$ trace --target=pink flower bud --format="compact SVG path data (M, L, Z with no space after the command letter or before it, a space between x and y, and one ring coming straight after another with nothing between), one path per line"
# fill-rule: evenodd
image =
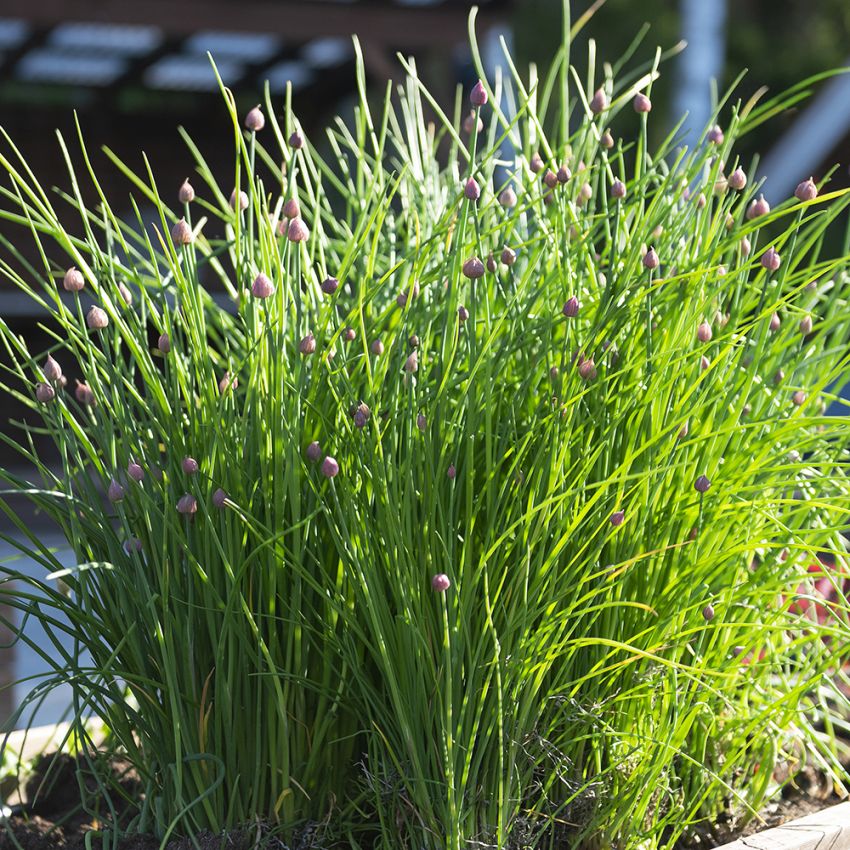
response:
M169 333L165 332L158 337L157 343L157 347L160 352L164 354L169 353L171 349Z
M699 324L697 331L697 337L700 343L708 343L712 338L712 332L710 324L704 321Z
M557 182L562 185L567 183L571 179L572 175L569 168L565 165L561 165L558 169L556 176Z
M385 349L383 342L379 339L375 339L372 343L370 347L372 354L379 356L383 354Z
M442 593L448 590L451 586L451 582L447 575L440 573L433 576L431 580L431 585L433 592Z
M803 390L798 390L793 394L792 399L793 403L798 406L802 405L807 399L807 395Z
M705 620L709 621L713 619L715 615L715 610L711 604L707 604L702 611L702 615Z
M544 166L544 163L541 156L540 156L539 152L534 152L531 157L529 166L531 171L536 174L543 170Z
M192 243L194 238L191 228L184 218L182 218L174 224L171 230L171 235L173 243L177 246L182 245L188 245Z
M309 237L309 229L301 218L292 218L289 223L287 234L289 241L296 243L306 241Z
M795 190L794 194L797 199L802 202L806 202L814 200L818 195L818 189L811 176L809 179L799 183Z
M178 199L180 203L191 203L195 198L195 191L187 177L181 185L178 192Z
M747 178L746 174L741 167L737 167L728 178L727 181L729 187L737 191L743 190L747 184Z
M126 306L131 306L133 301L133 296L131 292L124 282L119 282L117 287L120 295Z
M447 469L447 476L450 480L454 480L456 477L456 467L451 463Z
M414 349L407 358L404 365L404 371L411 373L418 371L418 356L416 351Z
M321 473L328 478L334 478L339 472L340 468L336 459L330 456L326 456L322 462L321 467Z
M470 93L469 99L473 107L480 107L485 106L488 100L488 96L482 81L478 80Z
M498 196L498 201L501 206L505 208L512 208L516 206L517 202L517 196L514 190L511 186L507 186Z
M252 132L259 132L265 125L265 119L259 105L250 110L246 115L244 123L246 128Z
M283 207L283 215L289 219L299 218L301 214L300 206L297 200L293 198L288 198Z
M516 261L516 253L509 247L505 246L502 251L500 259L503 264L508 266L512 266Z
M747 237L743 237L740 241L740 248L741 252L744 257L749 256L751 249L751 245L750 241Z
M45 378L52 383L59 383L62 377L62 369L58 362L50 355L48 355L43 366L42 370Z
M87 326L91 329L99 330L107 327L109 323L109 319L107 313L102 309L96 306L92 306L88 312L86 318Z
M568 318L573 318L577 316L579 312L580 306L578 299L574 296L570 296L563 306L562 311L564 316Z
M299 350L302 355L308 355L313 354L316 350L316 341L314 336L312 333L308 333L299 343Z
M700 192L696 199L697 208L701 210L706 207L707 201L704 193Z
M616 199L623 199L626 195L626 186L619 178L615 178L611 187L611 196Z
M764 268L769 271L774 272L779 269L781 262L780 255L775 250L773 246L770 246L761 257L761 263Z
M694 484L695 489L701 494L707 492L711 485L710 481L704 474L699 476L696 480Z
M582 359L579 363L578 368L578 372L581 378L585 380L592 380L596 377L597 373L593 359L589 358L590 359Z
M710 367L710 361L704 354L700 359L700 365L701 371L704 371Z
M259 299L265 299L271 296L275 290L274 283L261 271L252 283L251 292L253 296Z
M580 187L577 200L580 206L591 199L593 192L591 185L587 182L584 182Z
M127 469L127 473L130 478L137 483L142 481L144 478L144 471L141 465L131 460L128 464Z
M244 191L240 190L238 196L238 204L239 210L246 210L250 202L247 193ZM232 209L236 210L237 199L236 190L234 187L229 200L229 204Z
M769 324L769 329L774 332L780 329L781 324L781 320L778 314L774 312L771 316Z
M811 333L813 326L813 321L811 315L805 315L801 321L799 327L800 333L805 336Z
M498 269L498 265L492 253L490 253L486 262L486 266L487 270L491 273L496 273Z
M352 327L347 327L343 333L343 337L346 342L353 342L356 338L356 332Z
M78 271L75 267L71 267L66 272L63 279L63 286L66 291L73 292L79 292L85 287L85 280L81 272Z
M314 463L318 462L322 455L320 443L317 441L313 441L307 446L305 454L308 460Z
M715 125L708 131L707 140L712 144L719 145L723 143L725 137L722 129L719 125Z
M484 127L483 121L480 117L476 118L475 112L471 112L463 119L463 129L468 135L472 135L473 133L480 133Z
M610 522L612 526L617 527L623 524L624 518L624 511L617 511L612 513L610 517Z
M228 499L228 494L221 488L217 488L213 494L212 499L212 503L215 508L220 509L224 508Z
M335 277L329 276L321 283L322 292L328 295L331 295L335 293L339 286L339 281Z
M688 436L689 432L689 423L687 419L681 427L677 435L677 439L683 439Z
M480 197L481 192L480 187L476 180L473 177L469 177L464 186L464 195L468 200L477 201Z
M614 144L614 140L612 135L608 129L601 135L600 143L604 148L609 149L613 148Z
M559 371L557 366L554 365L549 368L549 377L553 382L557 380L559 375Z
M558 185L558 181L557 176L551 169L547 169L544 174L543 181L548 188L553 189Z
M237 388L239 384L237 376L232 376L228 370L219 382L219 389L221 394L224 394Z
M484 263L477 257L472 257L463 262L462 271L465 276L470 279L479 279L484 275L485 271Z
M124 499L125 493L124 487L114 479L112 479L108 487L107 496L110 502L115 503L122 501Z
M79 404L89 406L94 406L96 403L93 391L90 388L87 384L76 380L77 385L75 389L75 396Z
M642 261L645 268L649 270L657 269L660 263L659 258L653 247L650 247L646 254L644 256Z
M599 114L609 107L609 99L603 88L598 88L595 92L589 103L590 109L594 114Z
M785 376L784 370L778 369L773 378L773 383L777 385L781 383L784 380Z
M649 113L652 108L652 104L648 96L642 93L637 93L633 101L633 107L636 113Z
M758 217L765 215L770 212L770 206L762 194L760 194L758 199L753 201L747 209L746 217L748 220L752 220Z
M461 304L458 308L458 313L459 321L462 323L467 321L469 317L469 313L466 307Z
M54 388L46 383L38 382L35 388L35 392L38 402L45 404L54 400L56 395Z
M427 420L424 414L420 413L417 417L417 427L421 432L425 432L427 425Z
M193 457L185 457L181 462L182 471L187 475L195 475L199 470L199 464Z
M195 514L197 510L197 500L190 494L186 493L177 501L177 511L182 514L187 516L191 516Z
M295 150L299 150L303 147L304 143L304 139L302 135L297 131L293 131L288 140L289 146Z

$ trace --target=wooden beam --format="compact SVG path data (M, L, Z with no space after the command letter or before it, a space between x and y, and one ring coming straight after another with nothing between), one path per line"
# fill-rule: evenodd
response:
M449 46L466 39L468 7L462 4L443 4L432 7L400 7L392 4L380 5L374 2L344 4L331 2L313 2L242 0L238 3L218 0L134 0L3 0L3 16L19 17L38 27L51 27L70 22L95 22L157 26L169 37L186 36L202 29L272 33L290 41L302 41L316 37L343 36L359 33L391 47L405 48ZM483 25L492 24L500 11L485 5L478 18Z

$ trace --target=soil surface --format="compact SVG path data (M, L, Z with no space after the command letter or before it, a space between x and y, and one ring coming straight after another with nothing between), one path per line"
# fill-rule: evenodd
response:
M111 841L102 842L103 828L111 820L110 804L120 826L125 826L137 809L141 787L139 780L126 763L115 760L97 766L94 771L87 767L80 771L81 763L67 755L53 754L43 757L36 763L34 772L26 781L23 793L26 803L18 807L0 828L0 850L86 850L86 835L95 831L91 847L112 847ZM841 801L823 777L813 770L798 777L794 786L787 786L782 799L769 805L762 814L762 820L755 819L743 826L731 817L678 846L678 850L708 850L727 842L817 811ZM235 831L223 836L204 834L197 836L196 842L183 838L169 841L165 850L252 850L285 850L286 846L260 826L256 829ZM117 850L159 850L161 842L152 835L132 834L119 838ZM83 811L81 785L86 789L91 800L99 798L97 775L107 784L109 804L102 802L99 812Z

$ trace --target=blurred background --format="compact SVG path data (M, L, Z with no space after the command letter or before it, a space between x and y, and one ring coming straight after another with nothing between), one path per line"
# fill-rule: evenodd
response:
M226 186L233 166L228 121L207 56L209 50L243 113L261 101L265 79L282 107L287 82L292 84L294 108L311 142L320 146L321 130L336 114L348 115L355 99L351 34L361 37L369 85L381 97L388 79L400 79L396 52L415 56L420 74L440 101L451 105L459 84L467 90L476 79L466 44L469 3L443 0L0 0L0 124L17 144L44 187L69 186L55 131L72 139L76 111L104 189L119 210L131 187L99 150L106 144L134 169L143 169L142 150L150 160L161 193L167 198L191 172L191 159L176 129L185 126ZM683 129L683 142L692 142L712 110L712 79L722 93L742 69L749 69L732 100L745 100L765 85L773 95L808 76L850 65L850 0L572 0L573 21L593 7L595 13L572 49L572 60L584 77L589 37L597 40L599 61L616 61L648 22L652 27L637 49L633 64L651 60L658 44L665 50L686 39L689 47L668 62L653 93L653 122L660 137L684 111L691 115ZM812 96L743 140L739 151L745 160L760 152L758 175L766 180L765 193L771 202L788 196L801 179L822 177L837 163L832 186L847 186L850 155L850 73L812 84ZM479 0L478 33L488 74L502 61L499 37L503 35L520 68L535 60L544 73L558 46L561 29L561 0ZM0 315L25 336L34 352L48 344L32 304L0 281ZM0 684L40 673L46 664L34 651L21 647L0 652ZM63 544L22 503L6 500L7 508L59 548ZM31 685L0 689L0 721L7 717ZM40 722L59 720L68 692L59 691L38 712ZM9 561L14 549L0 541L0 563L35 571L35 565ZM25 413L4 400L2 429ZM0 445L0 466L15 466L20 459ZM8 517L0 517L0 533L15 530Z

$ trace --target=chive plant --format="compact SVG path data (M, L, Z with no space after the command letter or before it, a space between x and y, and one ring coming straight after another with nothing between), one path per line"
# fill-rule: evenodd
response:
M787 777L810 764L841 781L842 668L847 644L841 534L848 510L846 420L824 414L847 378L848 255L824 250L846 216L850 195L811 181L770 209L735 141L800 98L808 83L768 102L723 100L694 150L677 147L675 130L651 151L652 91L664 53L645 68L597 67L593 42L583 78L570 62L570 29L548 77L517 70L505 51L506 74L485 80L472 28L469 37L482 80L444 112L404 58L402 84L374 103L357 49L358 104L349 125L338 119L320 139L304 134L286 96L240 115L224 85L233 171L222 186L185 133L196 171L182 186L164 186L105 151L133 186L132 215L121 217L92 170L83 137L58 140L71 177L67 190L46 191L6 135L1 217L20 234L2 237L2 274L47 315L50 350L36 353L0 319L7 363L4 389L30 412L2 437L34 469L38 482L5 471L6 493L23 493L64 531L78 563L68 570L4 501L19 534L7 539L45 568L36 580L5 567L1 597L21 615L10 623L27 642L26 621L39 619L54 645L32 645L54 668L20 709L21 714L59 682L74 686L75 733L93 765L99 757L82 721L96 714L110 731L99 755L121 752L138 771L146 791L128 830L152 831L163 839L262 823L292 846L374 848L670 847L688 830L725 812L750 818ZM58 467L36 448L46 434L58 450ZM826 576L835 591L826 607L813 582ZM835 558L832 572L808 572L825 553Z

